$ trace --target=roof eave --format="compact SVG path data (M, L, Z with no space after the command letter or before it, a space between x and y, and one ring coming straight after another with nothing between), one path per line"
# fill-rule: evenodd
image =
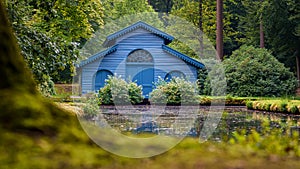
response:
M177 51L176 50L169 47L165 45L162 45L162 49L168 53L179 58L184 61L196 67L201 69L205 69L205 65L202 63L192 58Z
M80 62L80 65L79 63L78 68L80 68L88 64L93 62L98 59L112 53L116 51L118 47L118 45L115 45L103 51L99 52L84 60Z

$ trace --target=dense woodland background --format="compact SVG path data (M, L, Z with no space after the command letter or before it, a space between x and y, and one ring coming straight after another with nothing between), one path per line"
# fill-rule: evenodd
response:
M53 94L53 83L70 83L75 72L74 64L80 59L79 51L89 39L107 23L122 16L144 12L158 12L161 18L168 19L168 16L173 15L181 17L189 21L202 30L211 42L216 46L216 1L206 0L91 0L25 0L10 0L6 2L9 17L23 54L28 64L32 71L40 89L46 94ZM223 6L224 40L224 58L230 58L233 52L238 49L243 45L251 45L255 47L264 47L277 59L293 72L295 77L297 76L297 58L299 57L300 39L300 8L298 0L225 0ZM172 45L172 47L192 57L199 59L197 55L187 48L185 45L175 41ZM203 45L200 40L199 42L199 46ZM167 30L169 25L164 25Z

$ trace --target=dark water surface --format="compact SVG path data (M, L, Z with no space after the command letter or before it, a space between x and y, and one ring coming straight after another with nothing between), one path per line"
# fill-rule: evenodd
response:
M270 128L279 128L283 131L292 126L297 126L298 122L300 122L300 115L289 115L278 113L272 113L268 112L247 110L246 107L225 107L223 111L212 116L213 112L210 111L210 107L200 106L202 107L186 107L184 108L176 106L160 107L142 106L118 108L110 106L105 107L101 107L101 116L97 117L104 119L111 127L123 132L130 132L137 134L147 132L149 133L179 136L186 135L192 137L198 137L202 131L205 121L210 120L213 118L220 119L216 125L210 139L216 141L227 140L232 136L233 132L245 130L247 133L254 129L259 132L262 132L264 124L269 123Z

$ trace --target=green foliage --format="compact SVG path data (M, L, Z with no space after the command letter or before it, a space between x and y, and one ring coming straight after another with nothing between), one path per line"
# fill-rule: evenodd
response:
M294 1L289 3L290 0L268 0L269 3L264 12L264 16L269 16L264 18L264 24L266 41L268 49L272 51L274 56L281 62L285 64L288 67L295 71L296 62L295 61L296 51L300 49L299 45L300 43L300 38L296 35L297 21L299 25L299 9L298 5L291 3L297 3ZM291 18L297 18L298 16L298 21ZM298 12L296 11L298 7ZM273 33L276 32L276 34Z
M293 114L295 114L299 112L299 111L296 105L293 105L289 107L290 110L289 111Z
M198 72L198 78L197 85L198 83L199 93L200 95L204 94L205 86L205 82L207 77L207 73L208 74L206 69L199 69Z
M53 94L53 78L59 80L58 74L65 69L67 65L71 65L77 56L76 47L78 47L74 44L68 44L62 41L52 39L44 33L42 33L32 28L22 25L22 23L16 22L13 26L15 31L18 42L21 49L22 55L24 56L25 60L33 75L43 94L48 95ZM74 70L69 70L72 72Z
M133 15L133 14L137 15L138 13L147 12L154 12L153 8L147 3L147 0L104 0L103 2L104 10L105 8L104 15L104 20L106 21L118 19L127 15Z
M170 12L172 8L172 6L174 2L173 1L175 0L151 0L149 1L148 1L151 6L153 6L154 10L157 12L162 12L167 14L170 13Z
M245 44L245 43L249 45L259 46L260 34L259 30L260 32L259 25L260 27L260 22L262 19L262 14L268 3L268 0L264 0L264 2L263 2L259 0L255 0L249 1L251 0L247 0L245 1L241 1L241 5L244 11L245 12L239 13L238 17L240 18L240 21L238 25L239 29L243 32L243 37L241 37L240 41Z
M270 111L271 104L269 103L264 104L264 107L263 107L266 111Z
M115 76L109 76L104 87L99 90L99 104L103 105L116 104L128 104L130 103L135 104L139 103L143 100L142 91L142 87L137 85L135 82L127 82L123 79L121 77Z
M290 95L294 93L296 85L296 80L292 73L274 58L267 50L255 48L251 46L242 46L240 49L236 50L230 58L224 60L225 73L227 82L227 92L232 95L239 96L277 96Z
M197 28L201 29L199 25L202 25L202 31L212 44L215 45L216 39L216 1L206 0L199 1L181 0L175 0L172 7L171 14L181 17L185 19L191 23ZM238 8L241 9L238 2L226 1L224 4L224 21L223 19L224 27L224 51L225 55L230 54L232 50L238 48L238 40L239 36L241 36L237 28L238 17L236 15L236 11ZM183 51L187 50L182 44L176 45L171 44L174 48L180 50L178 51ZM201 46L200 40L201 38L198 33L194 43ZM200 15L199 2L202 2L202 16ZM206 48L206 44L205 40L201 40L204 44L204 48ZM184 29L185 32L190 30ZM190 37L188 38L192 39L195 37ZM188 54L192 52L184 52ZM202 57L202 54L199 55ZM202 20L202 24L200 23ZM203 50L199 50L200 52Z
M208 72L208 75L204 84L204 93L205 95L218 96L224 96L226 95L227 85L226 80L227 80L225 76L223 65L219 65L219 64L213 67L211 71ZM229 94L233 95L230 93L229 93Z
M284 99L280 100L273 99L269 100L265 100L249 101L246 104L247 108L250 109L260 110L264 111L273 112L278 112L290 114L296 114L300 112L300 102L297 100L288 100Z
M80 42L81 40L90 38L93 32L98 29L103 23L102 16L103 8L101 2L97 0L80 0L82 1L74 0L65 1L63 0L58 0L53 2L52 0L44 0L42 1L29 1L28 4L34 8L35 13L32 13L31 19L26 22L30 26L34 27L52 37L61 38L68 42Z
M113 104L112 96L111 92L111 88L107 83L104 87L99 90L99 104L102 105L106 105Z
M259 150L263 150L267 153L273 153L279 156L288 156L292 154L298 156L300 155L299 146L294 144L299 141L299 132L292 132L291 126L295 124L289 120L285 121L286 122L281 122L281 120L276 121L280 127L275 127L270 124L275 122L265 117L262 117L259 121L263 129L259 132L254 129L253 128L249 134L245 130L239 131L234 132L234 138L229 141L230 143L237 144L245 145L250 150L253 152L258 152Z
M53 2L48 0L44 1L22 1L12 0L7 2L7 7L10 19L23 55L28 65L32 72L37 83L46 95L53 94L51 91L53 81L58 82L70 82L75 70L74 63L78 57L78 48L85 42L87 38L90 38L93 31L97 30L102 23L102 9L101 4L97 0L87 1L80 1L75 0L67 1L57 1Z
M157 28L162 30L164 25L157 13L155 13L152 7L144 0L102 0L102 4L104 8L104 14L103 19L105 23L93 36L93 37L89 39L85 45L80 51L80 59L85 59L90 56L95 54L102 50L106 49L100 45L105 41L106 37L118 31L139 21L143 21Z
M246 101L246 105L247 109L253 109L253 102L252 101L248 101L247 103Z
M287 105L289 105L285 102L281 102L279 107L279 111L284 112L288 111L287 110Z
M198 103L198 95L197 90L198 90L195 83L192 83L183 78L175 77L177 78L172 78L170 82L165 82L163 78L159 78L157 84L156 82L156 87L150 94L150 102L157 104L172 104L170 105L177 104L185 104Z
M88 119L92 118L98 114L99 114L100 109L99 108L98 102L99 102L97 97L95 96L91 96L93 97L88 97L86 101L84 106L83 107L84 116L87 120Z
M129 99L132 104L136 104L141 102L143 98L142 93L142 87L137 85L138 84L134 82L130 82L128 85L128 91Z
M260 33L260 22L262 22L265 41L265 47L273 52L272 53L279 61L283 63L292 70L295 71L296 67L295 61L296 51L299 50L299 35L297 35L297 25L299 25L299 4L298 6L296 0L262 0L264 1L256 0L246 0L242 2L242 7L244 8L245 12L239 14L240 21L238 26L240 31L242 32L243 36L240 40L241 43L255 46L259 47Z

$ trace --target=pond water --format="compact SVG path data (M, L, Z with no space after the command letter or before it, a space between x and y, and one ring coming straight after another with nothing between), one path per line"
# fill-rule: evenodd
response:
M129 132L135 134L144 133L163 134L165 135L180 136L184 135L192 137L198 137L202 130L205 122L210 114L209 107L202 106L200 107L190 107L183 109L175 106L163 107L165 108L157 107L155 108L147 106L142 106L126 108L119 109L111 106L106 107L101 107L101 112L98 117L93 119L95 124L101 126L101 121L105 120L111 127L122 132L127 133ZM226 107L223 111L223 113L217 115L216 118L220 118L212 134L209 139L211 140L218 141L227 140L232 137L233 132L245 130L247 134L254 129L259 132L263 132L263 126L267 120L270 128L279 128L285 131L293 126L297 126L300 121L300 116L258 111L247 110L246 107Z

